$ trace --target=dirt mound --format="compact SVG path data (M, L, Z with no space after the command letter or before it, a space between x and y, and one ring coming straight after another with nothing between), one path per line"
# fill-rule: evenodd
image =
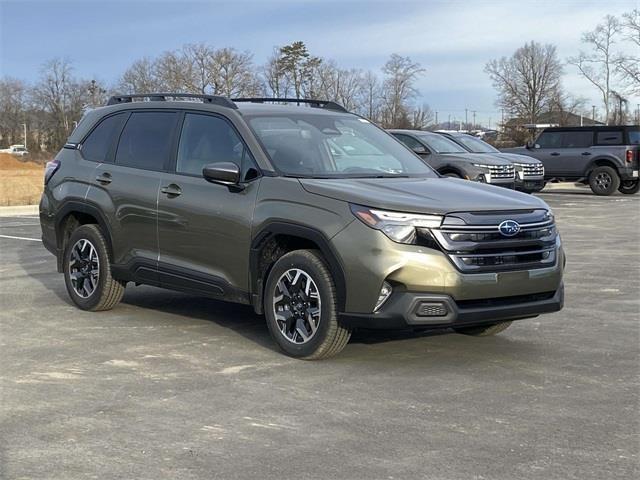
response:
M19 158L9 154L0 153L0 170L43 170L43 165L30 161Z

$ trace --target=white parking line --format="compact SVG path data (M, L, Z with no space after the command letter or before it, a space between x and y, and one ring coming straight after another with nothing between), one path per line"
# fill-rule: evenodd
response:
M38 242L42 242L40 241L42 240L38 239L23 237L14 236L4 235L0 235L0 238L14 239L19 240L33 241Z
M20 224L0 224L0 228L15 227L34 226L38 226L41 224L37 223L24 223Z

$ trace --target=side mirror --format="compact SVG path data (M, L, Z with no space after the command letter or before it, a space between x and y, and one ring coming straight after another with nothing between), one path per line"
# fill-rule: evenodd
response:
M419 155L422 155L429 154L429 152L424 146L420 145L417 145L412 148L412 150L413 152Z
M529 140L526 144L526 148L530 150L533 149L539 149L540 147L540 145L534 142L536 141L533 140Z
M216 163L208 164L203 168L202 173L203 177L208 181L212 183L220 184L232 187L239 187L240 177L240 168L234 162L218 162Z

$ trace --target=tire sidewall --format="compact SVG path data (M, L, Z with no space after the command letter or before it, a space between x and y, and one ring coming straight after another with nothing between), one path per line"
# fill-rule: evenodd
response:
M63 269L66 288L69 296L75 305L84 310L90 310L94 308L99 304L104 291L105 286L108 280L108 271L110 264L105 245L104 240L97 227L90 225L83 225L76 229L70 236L65 248L63 259ZM84 298L78 295L73 288L69 274L69 263L73 246L81 239L86 239L93 245L97 252L99 261L99 266L98 285L90 297Z
M320 259L312 255L294 251L283 256L276 262L269 273L265 287L264 302L264 310L268 328L272 337L283 351L294 357L309 357L317 351L326 338L336 317L336 302L333 285L327 281L326 275L330 275ZM315 282L320 296L321 304L321 313L318 329L313 337L309 342L302 344L295 344L286 339L279 330L273 310L273 301L276 284L280 277L290 268L298 268L305 271Z
M622 181L621 184L619 188L618 187L618 191L624 194L633 194L638 193L639 190L640 192L640 180L636 180L633 182L633 186L630 187L626 187Z
M591 173L589 177L589 184L591 189L594 194L599 195L606 196L610 195L614 193L618 190L620 184L620 180L617 171L611 167L606 166L602 166L594 169ZM611 178L611 183L609 187L605 190L598 187L596 181L596 177L602 173L607 173Z

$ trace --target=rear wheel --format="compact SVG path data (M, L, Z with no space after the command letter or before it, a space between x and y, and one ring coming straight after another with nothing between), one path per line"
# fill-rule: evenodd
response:
M282 350L290 356L309 360L327 358L340 352L349 341L351 331L338 323L336 288L332 277L321 255L316 250L296 250L286 254L276 261L270 272L265 286L264 309L268 327L271 335Z
M637 193L640 189L640 180L628 180L622 181L618 190L620 192L624 194L633 194Z
M81 226L74 230L66 245L63 260L63 269L66 287L71 299L80 309L94 311L109 310L119 303L124 293L124 284L114 279L111 275L109 252L105 238L97 225L90 224Z
M599 166L594 169L589 176L589 184L592 191L595 195L607 196L612 194L620 187L620 179L617 172L614 168L607 166Z
M500 322L492 325L486 326L463 327L453 329L458 333L464 334L466 335L482 337L487 336L492 336L502 332L510 326L512 322L510 320L505 322Z

